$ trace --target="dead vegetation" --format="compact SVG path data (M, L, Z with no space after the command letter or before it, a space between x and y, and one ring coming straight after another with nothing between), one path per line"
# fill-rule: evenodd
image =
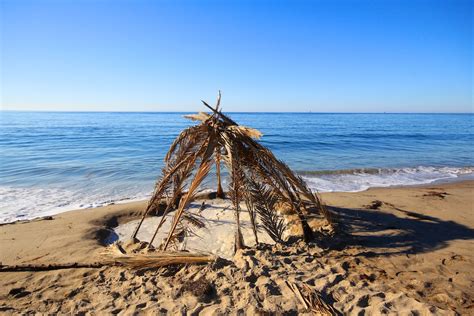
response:
M370 209L376 210L380 208L384 203L384 202L377 200L372 201L370 204L364 206L365 208Z
M206 300L212 297L215 291L215 290L211 282L207 280L205 276L203 275L196 280L191 279L185 282L179 291L179 295L186 293L190 293L194 296L201 300Z
M183 130L172 144L164 160L165 165L146 209L132 236L134 240L145 218L150 214L156 213L164 198L166 205L162 217L149 244L153 243L164 222L171 217L171 228L158 249L164 251L171 248L178 249L183 240L193 232L193 227L200 227L203 223L200 218L186 211L198 192L204 180L208 176L214 166L217 178L217 197L224 198L225 194L232 202L235 216L235 250L246 247L242 236L240 224L241 203L245 203L251 222L255 239L258 245L258 227L262 226L275 242L282 242L286 224L282 214L277 211L277 205L286 205L291 213L296 214L305 241L313 240L313 232L308 223L308 214L321 217L333 228L333 219L316 194L311 191L301 177L297 175L282 161L277 159L272 152L257 141L262 135L258 130L240 125L221 112L220 107L221 96L219 92L216 106L212 107L203 101L211 113L201 113L184 116L200 123ZM221 183L222 167L225 167L228 175L228 193L224 194ZM175 211L172 217L171 211Z
M423 194L423 197L436 197L442 200L446 198L445 197L449 195L450 194L446 192L432 191L428 191L427 193Z
M304 306L305 310L310 311L313 315L326 316L332 316L340 314L335 308L324 300L320 293L315 290L310 288L308 285L304 284L298 285L290 282L286 282L286 284L296 296L300 303Z

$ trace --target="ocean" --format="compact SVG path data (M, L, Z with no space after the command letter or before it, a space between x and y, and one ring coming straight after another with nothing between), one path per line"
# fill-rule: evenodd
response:
M183 118L184 113L82 112L20 112L0 111L0 223L53 214L76 208L87 208L128 201L148 198L161 171L163 158L170 144L182 129L195 123ZM474 114L358 114L300 113L228 113L237 123L259 129L264 135L260 141L305 178L311 188L320 192L337 191L360 191L372 187L425 184L434 182L474 179L474 143L473 126Z

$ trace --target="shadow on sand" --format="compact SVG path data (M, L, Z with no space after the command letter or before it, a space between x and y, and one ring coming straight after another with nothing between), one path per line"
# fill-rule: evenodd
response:
M470 240L474 239L474 230L461 224L451 221L444 221L440 219L410 211L394 208L393 212L394 214L379 210L353 209L333 207L329 207L331 211L337 214L338 222L342 225L341 229L352 236L343 241L344 246L361 246L368 249L366 251L359 254L367 257L374 256L387 256L399 254L414 254L432 251L446 247L451 240Z

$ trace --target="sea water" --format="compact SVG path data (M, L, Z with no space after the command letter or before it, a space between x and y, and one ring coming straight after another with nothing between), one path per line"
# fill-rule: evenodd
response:
M0 223L52 214L71 209L92 207L149 197L163 166L163 158L171 143L181 130L195 123L183 118L184 113L30 112L17 112L1 111L0 116ZM228 113L232 118L241 124L259 129L263 134L261 142L272 150L276 156L305 178L311 188L316 191L360 191L372 187L425 184L437 181L453 181L474 178L474 143L473 126L474 114L368 114L288 113Z

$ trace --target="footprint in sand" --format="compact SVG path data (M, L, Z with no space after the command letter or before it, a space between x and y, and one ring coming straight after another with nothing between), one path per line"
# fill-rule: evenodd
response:
M464 257L460 255L456 254L457 255L454 255L449 258L445 258L442 260L442 264L448 266L456 262L462 261L466 261Z

